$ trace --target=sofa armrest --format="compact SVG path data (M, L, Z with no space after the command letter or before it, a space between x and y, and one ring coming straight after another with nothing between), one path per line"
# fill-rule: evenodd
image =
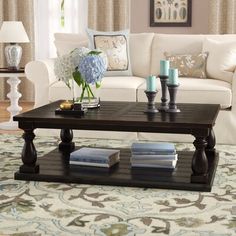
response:
M47 104L49 101L49 89L50 85L57 81L57 79L54 73L54 60L56 59L48 59L44 60L32 61L26 64L25 71L26 77L31 81L33 82L35 90L35 103L34 107L38 107Z

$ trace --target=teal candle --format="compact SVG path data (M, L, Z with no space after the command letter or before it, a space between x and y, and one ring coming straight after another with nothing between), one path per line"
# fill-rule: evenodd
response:
M170 67L169 72L168 84L174 85L178 85L179 84L178 77L178 69L172 68L171 69Z
M169 69L170 65L168 60L161 60L160 63L160 75L164 76L168 76L169 74Z
M150 92L156 91L157 87L156 80L156 76L148 76L146 82L146 90Z

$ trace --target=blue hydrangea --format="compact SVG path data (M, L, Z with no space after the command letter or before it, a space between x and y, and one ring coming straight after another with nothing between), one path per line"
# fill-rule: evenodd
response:
M100 82L102 79L106 70L106 65L102 57L98 55L87 55L81 59L79 66L79 70L83 78L87 84L95 84L96 82Z

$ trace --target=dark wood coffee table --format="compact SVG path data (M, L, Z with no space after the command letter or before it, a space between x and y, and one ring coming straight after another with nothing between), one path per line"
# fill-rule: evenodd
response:
M218 155L214 149L215 143L215 138L213 129L220 107L219 105L213 104L177 104L181 111L180 113L167 113L147 114L143 112L146 108L147 103L123 102L102 102L100 109L91 109L88 113L81 117L77 116L55 115L55 110L62 101L58 101L39 108L23 113L14 117L14 121L19 121L19 128L24 130L23 137L25 141L22 153L22 160L23 164L15 174L15 179L24 180L68 182L93 184L165 188L204 191L210 191L212 186L216 169L218 162ZM129 149L121 149L121 162L113 168L109 169L74 166L69 166L69 153L76 148L73 141L73 129L86 130L121 131L139 132L162 133L190 134L195 137L194 146L196 151L192 152L184 151L178 152L179 156L176 168L172 171L152 168L130 168L130 159L131 153ZM55 129L61 129L61 142L56 149L42 157L37 158L37 153L33 141L35 137L34 130L38 128Z

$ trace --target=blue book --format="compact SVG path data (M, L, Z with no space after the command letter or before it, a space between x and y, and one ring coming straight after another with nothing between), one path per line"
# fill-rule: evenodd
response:
M174 169L176 165L176 163L175 163L171 165L154 164L132 164L131 167L146 168L155 168L170 169Z
M162 155L160 156L168 155L172 155L172 156L176 155L176 150L172 151L146 151L148 150L144 151L140 150L141 151L136 150L138 151L132 151L132 156L145 155L157 155L155 156L159 155L157 156Z
M164 154L173 155L177 152L176 151L175 147L173 143L166 143L162 142L164 143L133 143L131 147L132 154L136 155L140 154L145 155L158 155Z
M109 167L119 162L120 158L120 150L111 149L99 148L92 148L84 147L77 150L75 151L70 154L70 164L83 165Z
M131 160L140 160L151 161L164 160L168 160L172 161L173 160L177 160L178 158L178 154L168 155L169 154L155 155L150 155L152 154L146 155L139 154L137 155L133 155L131 156Z
M174 167L176 165L177 161L178 160L154 160L156 161L150 160L131 160L131 164L132 166L137 165L141 165L139 166L144 165L144 166L147 165L154 166L158 165L168 167Z
M83 166L98 167L108 167L108 168L116 164L117 163L119 162L117 161L118 162L104 163L99 163L87 162L71 161L70 160L70 164L76 166L74 165L79 166Z

